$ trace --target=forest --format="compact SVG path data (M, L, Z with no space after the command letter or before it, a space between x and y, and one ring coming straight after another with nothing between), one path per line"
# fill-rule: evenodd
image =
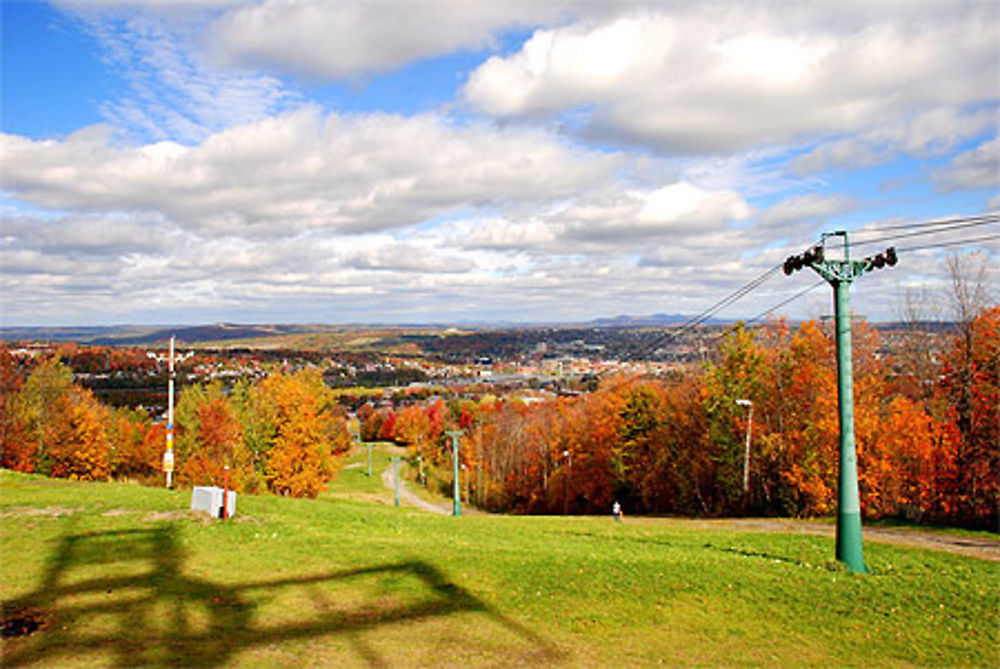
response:
M353 428L364 441L389 440L407 447L420 481L443 492L451 490L452 442L445 432L460 429L461 490L470 502L490 511L525 514L606 514L616 500L631 514L821 516L834 512L837 480L838 430L835 350L830 326L811 321L794 326L778 319L753 330L740 324L728 329L705 364L681 364L664 377L606 376L594 392L544 399L516 394L436 397L394 408L364 402L353 419L319 369L270 374L260 380L184 385L176 409L176 480L180 485L222 484L228 473L230 487L248 493L315 497L336 474L341 455L350 450ZM939 351L918 336L888 355L877 330L858 322L854 327L855 425L862 510L867 518L891 517L996 530L1000 489L1000 306L981 309L958 324ZM0 349L0 464L9 469L84 480L119 479L161 485L165 426L140 409L104 405L74 380L72 371L55 356L20 364L7 349ZM751 446L747 460L745 440L750 426ZM753 404L752 422L745 401Z
M473 503L490 510L512 513L607 513L616 500L630 513L714 516L741 514L805 517L826 515L835 511L839 433L834 342L830 330L810 321L793 328L779 320L754 331L738 325L727 332L710 364L683 368L667 379L607 378L593 394L529 403L485 397L481 401L407 407L398 413L362 411L364 439L391 439L411 447L442 492L450 485L451 444L442 432L456 426L463 431L460 456L466 475L462 486ZM862 511L869 518L894 517L996 530L1000 471L1000 340L1000 306L983 310L947 339L947 348L940 356L917 340L894 358L883 354L877 331L860 324L854 328L855 426ZM748 412L737 399L753 402L752 439L747 490L743 486Z

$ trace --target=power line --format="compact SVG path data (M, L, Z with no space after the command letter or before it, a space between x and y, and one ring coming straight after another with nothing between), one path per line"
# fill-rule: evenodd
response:
M957 246L1000 239L1000 234L984 236L964 239L925 245L908 247L897 249L898 252L905 252Z
M748 324L756 322L768 315L779 308L803 296L816 288L825 284L825 280L821 280L816 283L798 292L755 317L747 321Z
M712 317L717 312L738 300L761 285L768 279L781 269L781 265L776 265L703 311L683 323L675 329L665 333L644 346L635 355L640 358L649 353L654 351L667 341L675 339Z
M879 227L859 232L859 236L869 233L902 230L911 231L893 235L887 235L859 241L852 239L854 245L863 246L926 235L946 233L952 231L997 223L1000 219L1000 213L991 213L981 215L950 218ZM663 334L639 349L635 356L641 358L657 349L669 340L674 340L698 326L726 307L736 302L758 288L780 269L783 265L776 265L674 329ZM905 252L948 247L1000 239L1000 233L946 242L901 248L896 251ZM755 322L822 285L825 281L821 281L802 290L746 322L751 323Z
M952 225L944 229L939 228L933 229L929 229L871 238L865 240L863 231L857 234L863 238L859 241L856 236L852 239L853 245L862 246L883 243L896 240L935 234L941 234L972 227L995 224L1000 221L1000 217L992 217L984 220L970 221Z
M862 232L878 232L898 230L908 230L916 228L948 226L952 224L969 222L990 219L996 221L1000 216L1000 212L991 212L989 213L973 216L966 216L938 219L882 226L876 226L868 229Z

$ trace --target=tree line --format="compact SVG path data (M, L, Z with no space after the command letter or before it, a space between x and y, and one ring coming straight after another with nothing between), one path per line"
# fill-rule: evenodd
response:
M781 320L754 331L738 325L727 332L708 365L684 367L665 379L606 378L594 393L537 402L485 397L477 401L435 402L398 411L361 409L362 435L365 440L390 439L410 447L424 478L447 494L451 485L451 443L445 431L461 428L462 491L473 502L490 510L514 513L607 513L615 500L634 513L718 516L745 513L781 516L817 516L835 511L839 434L835 347L831 330L811 321L792 328ZM917 336L895 356L887 355L876 331L860 323L854 328L855 426L862 511L868 518L895 517L996 529L1000 494L1000 306L982 310L944 341L944 350L936 353ZM749 400L753 406L749 480L744 490L748 410L736 400Z
M631 513L718 515L745 513L784 516L815 516L835 510L839 434L834 343L831 330L813 321L793 328L781 320L753 330L739 325L726 332L708 364L680 366L666 378L613 377L604 379L595 391L572 397L516 397L433 398L395 410L366 403L358 411L360 435L365 441L390 440L408 447L421 480L450 493L452 452L447 430L459 429L463 495L483 508L512 513L606 513L617 500ZM970 314L937 352L918 336L888 356L877 332L860 323L855 327L855 424L862 511L868 517L894 516L996 529L1000 489L1000 307L989 307ZM333 476L351 443L347 412L317 370L270 375L260 381L184 386L176 407L176 480L181 484L224 484L243 492L315 497ZM72 372L54 357L24 367L5 350L0 352L0 465L13 470L88 480L129 479L160 485L166 427L140 410L107 407L73 381ZM743 488L748 411L736 400L750 400L753 408L748 487Z
M181 485L227 485L237 491L315 497L336 473L339 457L351 446L345 412L316 370L289 374L273 374L254 384L242 380L227 390L219 383L183 387L176 408L175 458L176 480ZM0 465L13 470L81 480L132 480L155 485L163 482L162 459L166 442L166 426L139 409L110 407L99 402L92 392L74 383L72 371L56 357L45 358L24 370L5 348L0 355Z

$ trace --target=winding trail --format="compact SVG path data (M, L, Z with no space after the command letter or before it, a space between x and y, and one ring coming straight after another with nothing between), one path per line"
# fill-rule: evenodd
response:
M944 533L922 531L918 529L900 529L866 526L862 528L864 541L892 544L942 551L996 562L1000 562L1000 539L975 537ZM636 517L629 517L629 522L656 524L665 522L689 524L693 527L701 527L725 531L748 532L769 532L795 534L808 534L835 537L836 525L796 519L762 518L688 519L673 518L667 519Z
M451 515L451 507L441 504L436 504L423 499L410 490L405 480L401 476L399 487L399 492L400 500L429 512L441 515ZM382 473L381 478L385 487L394 491L393 470L391 462Z

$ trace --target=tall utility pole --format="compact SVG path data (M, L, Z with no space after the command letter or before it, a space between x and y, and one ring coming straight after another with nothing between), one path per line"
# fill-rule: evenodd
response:
M445 433L451 437L453 450L453 516L461 516L459 472L459 437L463 434L462 430L450 430Z
M163 459L163 466L166 477L166 488L172 488L172 476L174 468L174 454L173 450L174 434L174 394L175 372L175 360L174 356L175 346L175 337L171 335L169 347L168 396L168 410L166 444L166 449Z
M753 408L753 404L751 400L747 399L736 399L736 404L748 408L748 420L745 441L745 450L743 480L743 485L744 499L748 495L749 485L749 466Z
M851 283L867 271L895 265L897 261L895 249L891 247L883 253L860 260L850 260L848 237L846 230L823 234L820 245L799 255L787 258L784 264L784 273L788 275L806 266L811 267L834 288L837 359L839 423L840 427L838 501L836 537L836 559L845 563L850 570L856 573L868 573L863 557L862 534L854 430L852 355L849 289ZM826 239L837 236L844 238L844 259L827 259L826 254Z
M400 456L392 456L392 463L394 475L394 504L396 507L400 507L399 492L399 472Z

